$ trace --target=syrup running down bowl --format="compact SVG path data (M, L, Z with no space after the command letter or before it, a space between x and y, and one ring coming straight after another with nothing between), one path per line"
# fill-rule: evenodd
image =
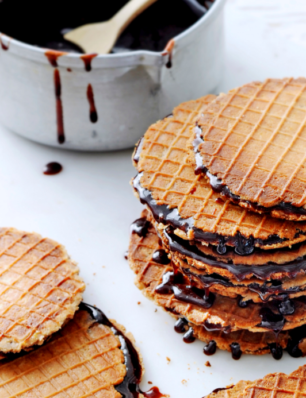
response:
M186 29L187 13L178 10L178 3L187 4L189 0L167 0L168 4L175 1L178 19L177 27L170 23L154 37L148 32L139 29L138 18L148 18L154 26L161 17L154 20L154 8L166 4L166 0L158 0L130 25L119 39L112 53L103 55L79 53L77 48L70 47L48 33L53 26L60 28L61 16L48 11L48 19L38 18L34 12L33 22L25 17L28 5L32 3L38 7L42 4L36 0L25 2L18 0L1 0L0 6L0 38L0 123L12 131L37 142L65 149L95 151L117 150L132 147L143 134L150 124L170 113L178 103L215 92L221 78L223 55L223 7L226 0L205 1L212 6L202 17L196 16L193 22L191 18ZM79 11L79 19L67 21L70 28L94 21L86 13L88 9ZM8 18L4 7L6 4L19 9L17 18ZM97 0L88 0L88 7ZM125 0L117 0L124 4Z

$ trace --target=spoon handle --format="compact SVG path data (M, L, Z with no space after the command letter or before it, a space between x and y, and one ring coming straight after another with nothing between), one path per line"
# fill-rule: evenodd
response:
M119 36L124 30L132 21L134 19L140 14L147 8L151 5L157 1L158 0L130 0L119 12L113 16L112 21L116 23L116 24L119 29Z

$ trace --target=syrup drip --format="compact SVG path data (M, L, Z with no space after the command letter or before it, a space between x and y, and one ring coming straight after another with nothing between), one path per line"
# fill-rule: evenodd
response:
M168 395L163 395L156 386L153 386L149 391L145 392L142 392L141 390L141 394L146 398L157 398L168 397Z
M242 308L247 308L249 304L249 301L244 301L243 298L239 298L238 302L238 306Z
M260 316L262 320L259 326L265 328L273 330L277 335L283 328L286 321L282 314L276 314L269 308L265 307L260 309Z
M43 174L48 175L55 175L61 172L63 168L62 165L57 162L49 162L45 167L45 171L44 169Z
M91 54L85 54L80 57L84 63L85 69L88 73L89 72L92 70L92 66L91 64L93 59L99 55L97 53L93 53Z
M188 322L183 318L179 318L176 322L174 326L174 330L178 333L182 334L186 332L186 328L188 324Z
M280 314L285 315L290 315L294 314L295 310L294 304L291 300L287 299L283 301L279 304L279 310Z
M94 94L93 89L91 84L88 84L87 91L87 98L89 103L90 109L90 114L89 112L90 117L90 121L95 124L98 120L98 116L95 104Z
M210 356L214 354L215 354L217 346L215 341L213 340L211 341L206 345L205 346L203 350L204 354L208 356Z
M233 342L230 346L232 354L232 358L235 360L239 360L242 354L242 351L241 351L239 343Z
M9 44L6 44L3 42L1 36L3 35L0 35L0 43L2 50L7 51L9 50Z
M205 293L203 296L203 291L194 287L184 284L184 279L182 275L183 274L171 272L168 272L163 275L163 283L156 287L155 292L162 294L169 294L173 293L176 299L185 302L199 306L206 309L210 308L213 304L215 297L211 292L208 296Z
M66 54L65 52L61 52L53 50L49 50L45 52L45 56L46 56L50 64L54 67L58 67L58 63L57 62L58 58Z
M159 249L161 250L156 250L153 254L152 259L157 263L165 265L169 264L171 261L168 257L167 252L166 254L165 250Z
M195 340L194 332L192 327L190 327L188 331L184 334L183 339L184 342L188 344L193 343Z
M299 345L306 337L306 325L304 325L289 331L290 338L287 345L286 350L288 351L289 355L295 358L297 358L303 356L303 354L299 347Z
M200 145L204 143L204 139L202 137L202 131L200 127L196 125L195 131L196 137L193 143L195 153L196 163L196 168L195 173L197 174L204 173L209 178L210 184L213 190L218 193L222 196L227 199L231 199L235 204L243 203L251 210L256 210L262 213L269 213L274 210L280 210L287 214L306 215L306 210L302 207L297 207L289 203L281 202L279 204L269 207L265 207L249 201L241 199L240 196L233 194L227 186L223 184L221 179L211 174L208 170L206 166L204 166L202 157L199 148Z
M64 125L63 116L63 110L61 96L61 83L60 74L58 69L54 69L54 84L55 88L56 106L57 126L57 130L58 142L62 145L65 141Z
M140 218L136 220L132 223L131 228L131 233L135 233L140 237L145 237L151 224L145 219L147 218Z
M271 343L273 344L269 344L270 351L274 359L278 360L282 358L283 354L283 350L281 346L277 343Z
M125 260L128 260L128 250L127 250L124 255Z

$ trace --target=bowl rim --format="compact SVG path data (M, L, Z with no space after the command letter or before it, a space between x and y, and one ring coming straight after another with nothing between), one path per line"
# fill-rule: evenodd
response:
M169 53L166 49L159 52L148 50L143 50L138 50L112 54L98 54L94 58L95 63L108 60L121 61L126 66L137 61L137 64L156 64L161 65L167 62ZM39 60L45 63L49 63L45 55L46 51L62 52L32 45L10 37L0 31L0 39L5 38L4 44L8 46L10 51L11 51L18 56L28 58ZM216 0L207 13L206 13L196 22L184 31L173 38L175 45L180 44L180 46L184 45L185 38L197 30L200 26L209 24L220 12L226 0ZM78 60L86 54L68 53L62 53L62 54L59 58L61 61L66 60L64 63L60 62L58 66L69 66L71 61ZM81 66L84 66L83 61ZM74 67L78 66L76 63ZM102 66L98 64L97 67Z

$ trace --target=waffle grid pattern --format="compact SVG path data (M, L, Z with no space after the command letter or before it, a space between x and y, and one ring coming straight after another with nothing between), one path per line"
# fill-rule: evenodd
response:
M234 194L239 195L243 198L267 207L284 201L298 207L304 205L306 200L306 157L305 153L306 143L306 79L302 78L296 79L269 79L262 83L252 83L231 91L228 95L220 96L212 105L208 107L199 123L203 129L204 143L200 147L204 165L209 169L211 173L218 176L229 188Z
M86 311L79 311L73 320L50 342L33 352L0 366L0 398L26 397L41 398L53 397L60 398L84 397L107 398L118 398L122 395L116 391L113 386L121 383L125 377L126 371L123 354L120 348L119 340L108 327L94 323Z
M205 178L194 175L194 167L191 163L188 150L188 144L193 134L193 127L195 122L203 112L205 108L215 97L208 96L195 101L184 103L174 109L173 116L162 120L151 126L144 136L144 142L138 165L138 171L143 173L141 180L142 187L148 189L158 204L166 204L173 208L176 207L183 218L194 217L194 226L206 232L213 232L225 236L235 236L238 231L245 237L251 236L265 240L271 235L275 234L289 240L277 245L278 247L290 245L294 242L305 240L306 236L302 235L296 238L297 231L306 231L306 223L294 223L276 219L266 215L260 215L234 205L227 201L221 204L217 201L218 195L214 193Z
M136 275L136 284L143 292L147 296L152 299L159 305L184 317L194 324L202 326L205 321L215 324L220 324L225 327L230 326L234 331L244 329L248 332L240 338L244 340L249 338L248 331L265 333L267 329L256 327L261 321L259 315L259 306L251 304L246 308L240 308L237 303L236 299L228 298L224 296L217 296L213 306L209 309L205 309L176 299L174 294L159 294L155 292L156 287L162 283L162 278L165 273L173 270L172 265L167 266L158 264L152 260L152 256L155 251L160 249L159 239L153 226L152 225L145 237L140 237L136 234L131 234L129 250L129 262L131 267ZM300 318L300 313L297 312L297 317ZM292 328L299 325L292 324ZM267 338L263 336L262 339Z
M72 317L80 302L85 285L78 275L78 267L70 261L63 247L49 239L43 239L37 234L29 234L11 229L1 230L0 241L0 351L5 352L18 352L22 349L37 344L41 344L46 336L60 329L65 320Z

